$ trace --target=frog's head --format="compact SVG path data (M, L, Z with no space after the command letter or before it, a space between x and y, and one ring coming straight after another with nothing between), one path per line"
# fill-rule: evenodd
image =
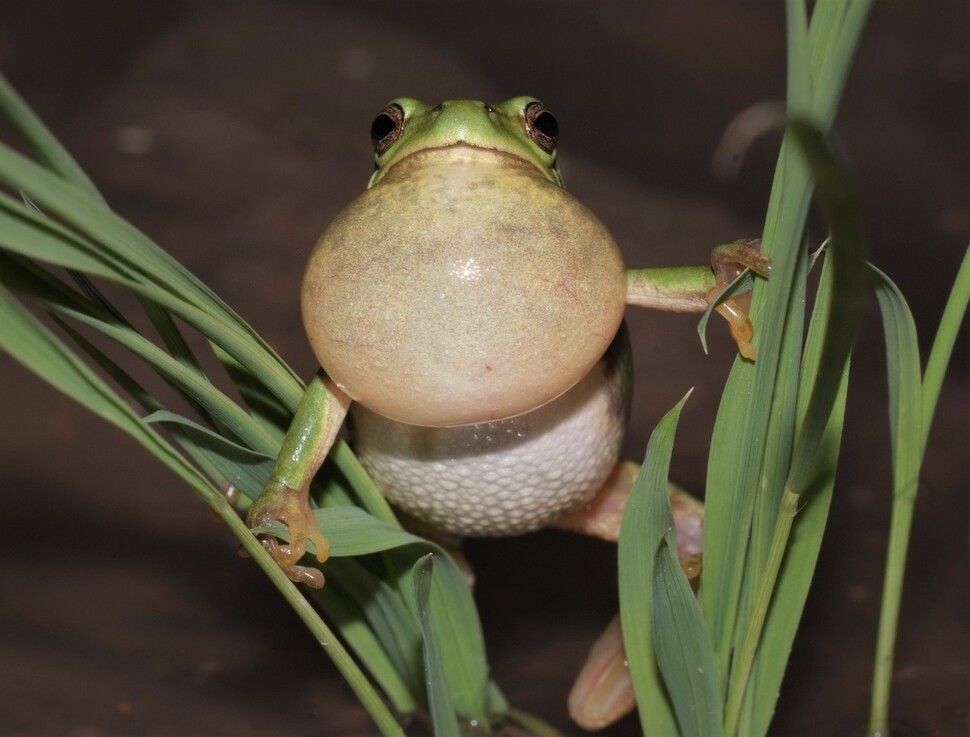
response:
M558 122L540 101L528 96L520 96L498 104L491 104L474 100L453 100L431 106L412 98L398 98L390 102L375 118L371 126L371 136L375 151L375 169L368 186L373 186L397 163L415 153L458 146L464 146L504 153L532 164L551 181L561 187L563 183L557 164Z
M623 317L627 281L620 253L603 223L564 190L556 162L557 125L554 117L533 97L520 97L495 105L461 99L430 106L406 97L390 103L371 124L377 164L368 189L344 209L323 233L308 263L302 294L304 322L310 343L325 370L349 396L375 412L401 422L434 426L474 424L526 413L564 393L580 380L606 351Z

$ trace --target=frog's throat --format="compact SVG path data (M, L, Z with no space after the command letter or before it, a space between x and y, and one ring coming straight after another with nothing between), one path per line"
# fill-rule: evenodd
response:
M562 186L561 181L556 177L556 172L524 157L504 150L473 145L466 142L457 142L452 144L414 151L382 169L375 172L369 183L368 189L379 182L431 166L491 165L509 169L520 169L536 174L558 186Z

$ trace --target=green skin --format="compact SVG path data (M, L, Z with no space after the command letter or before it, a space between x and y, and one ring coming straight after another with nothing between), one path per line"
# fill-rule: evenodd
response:
M766 276L769 264L750 241L715 248L711 266L626 270L608 233L594 215L565 192L556 159L555 121L536 99L521 96L495 106L473 101L449 101L433 108L409 97L396 100L374 121L376 168L366 191L338 216L313 251L303 286L303 310L308 336L324 370L311 382L286 437L270 481L248 513L251 528L276 519L288 525L291 539L288 545L263 535L264 544L292 580L322 587L319 569L297 565L311 541L321 562L327 558L327 542L318 529L307 498L310 482L328 453L352 400L399 422L435 426L473 424L513 416L535 409L570 389L598 361L616 333L626 304L683 312L703 312L745 267ZM754 358L744 296L721 303L717 310L727 318L742 355ZM434 266L435 255L448 248L448 260ZM530 383L541 372L544 384Z

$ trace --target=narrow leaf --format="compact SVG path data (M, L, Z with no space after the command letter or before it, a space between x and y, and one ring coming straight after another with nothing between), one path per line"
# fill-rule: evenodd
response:
M673 700L684 695L669 691L657 663L652 582L657 551L672 528L658 508L667 498L669 464L675 428L686 397L657 424L650 438L644 462L635 482L622 519L618 550L620 609L622 630L642 729L645 735L679 735ZM665 636L658 631L657 637Z
M262 490L272 471L275 460L273 456L255 451L237 443L205 426L168 410L157 410L143 419L147 423L159 423L165 425L185 443L189 443L207 459L212 468L216 470L219 478L230 483L236 488L251 498L256 498Z
M433 554L427 554L414 563L413 574L414 596L423 639L423 647L426 685L429 703L429 709L436 737L459 737L460 733L456 716L449 692L448 682L442 659L441 645L438 641L430 599L431 595L433 564L434 558Z

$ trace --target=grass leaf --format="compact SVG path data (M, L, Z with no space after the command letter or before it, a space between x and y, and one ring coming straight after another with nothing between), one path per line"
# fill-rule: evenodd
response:
M685 691L676 691L675 684L666 685L657 662L656 642L667 635L654 621L653 582L658 550L672 528L662 507L667 502L669 465L676 425L686 397L658 422L649 440L644 463L639 471L623 515L618 546L620 608L622 630L643 733L647 735L679 735L676 708L672 699L685 697Z
M431 604L431 593L434 556L430 553L418 559L414 565L412 578L417 612L423 639L424 662L429 703L429 708L436 737L459 737L460 733L450 695L442 657L442 650L437 637L437 630L434 624L434 614Z

